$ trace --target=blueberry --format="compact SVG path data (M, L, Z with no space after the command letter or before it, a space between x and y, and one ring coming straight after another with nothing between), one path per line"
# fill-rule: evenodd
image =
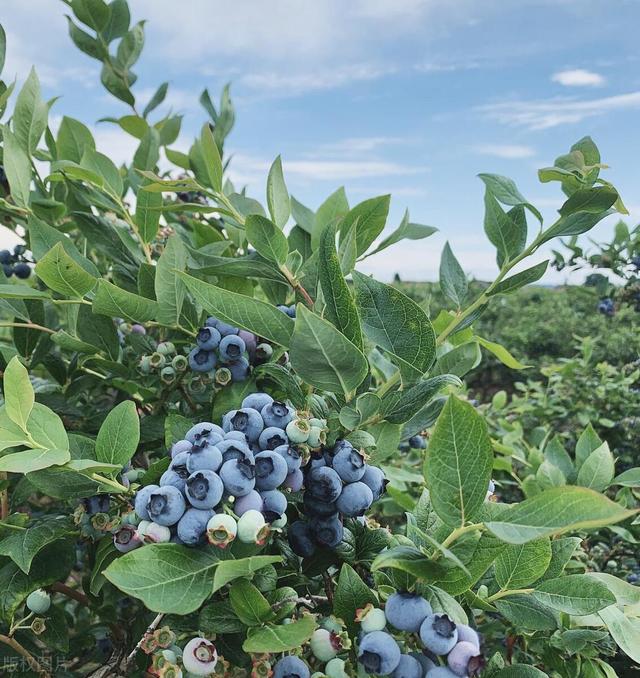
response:
M185 435L185 439L193 444L205 441L215 444L223 439L224 435L223 429L218 425L208 422L202 422L189 429Z
M22 244L18 244L14 246L14 248L13 252L15 256L22 256L26 251L26 246Z
M200 470L218 471L223 462L223 457L218 445L213 445L205 443L201 444L195 444L187 455L186 466L190 474Z
M422 666L415 657L407 654L402 654L399 662L392 674L394 678L422 678Z
M12 255L10 251L5 249L6 250L0 250L0 264L11 264L12 262Z
M289 489L294 492L298 492L302 489L304 482L304 475L300 469L299 469L289 474L288 474L282 486L284 488Z
M352 450L353 448L352 444L346 440L338 440L332 448L324 449L324 457L327 465L332 466L334 457L339 453L344 450Z
M7 278L9 278L13 275L14 271L13 266L7 264L3 264L2 266L4 274Z
M322 446L326 443L326 433L324 429L316 426L312 425L309 432L309 436L307 440L307 445L311 448L316 449Z
M220 342L219 349L218 347L220 358L226 362L233 362L239 360L245 352L246 348L245 342L238 336L234 335L226 335Z
M256 348L255 354L255 358L258 363L263 363L267 361L272 357L273 353L273 349L271 345L267 343L260 343Z
M485 661L477 646L473 643L463 641L457 643L449 653L447 659L448 666L457 676L478 675L479 671L485 666Z
M314 538L320 544L332 548L336 547L343 539L344 531L342 523L338 515L327 517L314 517L311 522L311 528Z
M244 408L228 412L223 418L223 428L225 432L238 431L244 434L249 442L253 442L257 441L264 428L264 423L260 414L257 410L250 408Z
M370 603L363 608L358 609L356 612L355 621L360 622L360 627L363 634L385 629L386 623L386 618L384 612L380 608L376 608Z
M250 365L246 358L241 357L236 361L228 363L228 368L231 375L231 380L235 383L246 381L250 372Z
M133 334L142 335L146 335L146 331L145 327L139 324L133 324L131 327L131 333Z
M14 272L16 276L21 279L27 279L31 274L31 269L28 264L24 263L17 263L14 267Z
M340 649L340 645L336 636L336 633L324 628L318 628L313 633L310 639L309 644L312 652L315 657L322 662L327 662L336 657Z
M294 419L287 424L285 431L289 440L293 443L299 444L307 442L311 429L309 422L305 419Z
M273 401L262 408L261 413L266 427L275 427L284 429L289 422L293 419L294 414L294 410L283 402L277 401Z
M209 372L215 368L217 361L216 354L212 351L205 350L195 347L189 354L188 359L190 368L196 372Z
M253 453L245 441L244 442L234 438L224 440L216 445L221 452L223 463L235 459L248 461L252 463L254 462L254 457Z
M426 676L430 670L436 668L437 666L433 661L421 652L415 651L410 653L420 664L423 672L423 676L427 677Z
M275 664L273 671L273 678L310 678L310 672L306 663L298 657L292 655L283 657Z
M205 321L205 326L209 327L213 327L217 328L219 321L220 323L219 319L214 316L209 316Z
M289 308L290 307L284 304L280 304L276 306L277 309L288 315Z
M275 450L277 447L288 444L289 440L285 432L280 428L271 426L264 429L259 437L258 444L262 450Z
M236 520L231 516L225 513L221 513L213 516L207 523L207 539L210 544L217 546L224 549L229 543L235 539L238 529Z
M436 613L427 616L420 626L420 635L424 648L438 655L445 655L456 645L458 638L458 634L456 625L446 614L440 613Z
M343 489L342 492L336 501L336 505L339 512L346 516L353 517L363 516L373 502L373 494L368 486L361 482L357 482L346 485Z
M633 573L632 573L627 576L627 582L633 584L637 583L640 578L639 574Z
M211 510L202 510L194 508L188 508L177 525L177 535L182 542L186 545L194 545L204 542L207 524L210 519L215 513Z
M204 326L206 327L201 327L196 336L196 342L199 348L207 351L211 351L217 348L221 340L221 334L216 328Z
M168 543L171 538L171 531L169 527L160 525L152 521L146 528L144 532L144 538L145 542L156 543Z
M189 474L185 465L184 472L180 473L175 470L170 468L161 475L159 483L161 487L168 486L172 486L182 492L184 492L186 478L187 478Z
M193 473L186 481L185 495L193 507L201 509L212 509L220 503L224 492L224 487L221 479L216 473L210 470L203 470Z
M269 529L266 525L265 518L261 512L252 509L247 511L239 518L237 535L239 540L243 543L250 543L263 545L269 533Z
M150 516L147 509L147 505L151 494L159 489L159 485L147 485L139 490L136 494L134 504L137 515L143 520L150 520Z
M438 666L430 670L427 674L426 678L457 678L455 673L452 672L449 668L445 667Z
M285 481L288 471L286 461L281 455L273 451L263 451L255 456L255 477L256 487L260 490L273 490Z
M225 433L224 438L226 440L234 440L242 442L248 445L248 441L246 436L243 432L232 430L234 431L229 431Z
M313 497L309 491L306 491L303 496L303 502L306 513L311 516L317 516L326 517L334 515L338 513L338 510L335 502L329 502Z
M191 640L185 645L182 656L182 661L184 669L195 676L208 676L214 672L217 663L218 657L215 646L211 641L201 637L196 637Z
M383 631L375 631L364 636L360 642L358 653L358 660L367 673L375 675L389 675L395 670L400 661L401 654L400 649L397 643L391 635Z
M458 642L468 642L474 644L480 650L480 639L477 632L468 625L457 623L458 637Z
M255 466L247 459L231 459L228 461L224 462L220 470L220 476L224 484L225 490L230 494L236 497L240 497L249 493L255 486Z
M342 481L336 471L328 467L324 466L319 468L314 468L309 472L307 482L307 491L315 498L325 502L335 502L342 490Z
M166 486L160 487L149 495L149 500L147 506L147 511L149 516L152 521L165 526L173 525L178 522L184 513L186 506L184 498L180 490L170 485Z
M377 467L369 465L365 465L365 473L360 480L372 490L374 502L384 494L387 482L383 471Z
M243 496L237 498L233 505L234 513L239 517L249 510L256 510L262 512L264 505L263 497L255 490L251 490L250 492Z
M393 627L401 631L418 632L423 622L427 616L432 614L432 609L430 604L421 596L408 592L398 592L391 595L386 602L385 607L385 614L388 621Z
M300 520L291 524L288 530L288 540L291 547L295 554L303 558L310 557L315 552L316 548L309 523L305 521Z
M415 435L410 438L408 442L410 448L415 449L426 449L426 443L423 437L419 435Z
M171 448L171 457L173 458L182 452L187 452L191 450L192 444L189 440L182 440L173 444Z
M322 467L327 465L324 455L321 453L312 453L306 468L309 471L313 469Z
M48 593L42 589L36 589L29 594L26 599L26 607L32 612L36 614L44 614L49 610L51 603L50 597Z
M273 402L273 398L269 395L265 393L260 392L258 393L253 393L244 398L241 405L242 408L251 408L261 412L262 409Z
M263 507L262 512L267 522L272 522L278 519L286 512L287 506L287 498L283 493L277 490L269 490L261 493L263 501Z
M257 339L256 335L252 333L245 330L240 330L237 335L245 342L246 350L250 357L254 357L257 346Z
M93 515L97 513L108 513L110 506L110 498L108 494L99 494L101 495L96 495L83 499L82 502L86 512L90 515Z
M142 545L142 541L137 532L136 528L132 525L124 524L114 533L113 541L116 549L121 552L125 553L134 549Z
M218 320L215 326L222 336L223 337L234 335L238 335L239 332L239 328L225 323L222 321Z
M351 483L360 480L365 473L365 460L361 453L354 449L344 448L339 451L333 458L333 468L345 483Z
M293 304L289 306L287 311L287 315L293 319L297 318L296 317L296 308L295 304Z
M287 445L282 445L275 448L273 451L283 457L287 465L288 473L290 474L300 469L302 461L300 453L295 446Z

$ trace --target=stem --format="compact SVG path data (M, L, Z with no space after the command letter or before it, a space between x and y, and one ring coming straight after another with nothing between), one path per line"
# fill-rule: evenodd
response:
M163 328L181 332L193 338L197 337L197 333L186 329L177 325L169 326L163 325L160 323L153 321L149 321L144 324L150 327L161 327Z
M50 299L51 302L55 304L71 304L82 305L80 304L88 305L92 305L91 302L84 299Z
M459 537L468 532L476 530L483 530L485 526L481 523L476 523L457 528L451 532L447 538L441 543L442 548L447 548L456 541Z
M37 324L31 323L21 323L5 322L1 322L0 327L6 327L34 329L52 334L55 334L55 331Z
M50 673L43 668L38 662L16 639L0 634L0 642L1 642L15 650L19 654L26 660L33 671L47 678L50 678Z
M302 297L309 308L313 309L314 302L307 291L295 277L291 271L284 265L279 268L285 277L286 277L287 281L294 291L299 292Z
M0 497L0 519L4 522L7 518L9 514L8 487L2 490ZM7 477L7 472L0 472L0 481L6 481Z
M19 531L23 531L27 529L28 528L18 525L14 525L10 523L4 522L0 522L0 529L7 529Z
M62 594L76 601L85 606L90 606L90 601L87 595L82 592L71 588L61 582L55 582L48 588L53 592Z
M120 199L119 204L125 220L138 239L148 264L152 264L153 262L149 245L142 239L140 232L137 226L122 201Z
M154 619L149 626L132 651L125 660L124 665L125 669L127 669L134 659L136 655L144 641L147 635L152 634L158 626L164 617L164 613L159 613Z
M504 597L521 594L528 594L536 590L532 588L524 588L522 589L511 589L502 590L493 595L488 597L485 601L490 603L500 599Z

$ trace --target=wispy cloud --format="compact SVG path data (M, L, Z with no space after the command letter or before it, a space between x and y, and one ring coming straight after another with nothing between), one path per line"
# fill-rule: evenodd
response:
M583 69L572 69L557 72L552 75L551 80L564 86L573 87L595 87L602 86L605 82L605 78L601 75L595 72Z
M536 152L532 147L524 145L504 144L482 144L474 147L473 150L477 153L484 155L492 156L507 159L521 159L535 156Z
M525 127L532 130L537 130L549 128L564 124L578 123L586 119L600 116L622 110L631 110L640 108L640 90L630 93L596 99L584 100L561 98L533 101L514 101L497 103L480 106L475 109L489 118L508 125Z

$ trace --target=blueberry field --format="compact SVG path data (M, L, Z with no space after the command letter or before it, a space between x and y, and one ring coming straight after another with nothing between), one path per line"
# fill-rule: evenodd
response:
M596 139L579 135L533 178L555 191L560 208L550 220L506 175L481 173L483 220L477 232L491 244L497 274L481 281L469 274L447 242L428 282L410 282L402 273L385 283L361 264L408 242L429 250L436 229L405 217L395 226L388 194L350 201L342 188L309 206L291 194L280 155L264 171L265 194L257 194L231 178L234 157L227 148L237 115L231 88L200 94L198 134L178 151L182 115L158 113L171 88L165 81L147 95L136 87L136 68L145 43L145 23L128 0L68 0L68 37L79 63L98 62L101 74L95 90L119 106L122 114L102 120L135 148L124 164L96 142L89 120L55 114L56 100L45 100L38 65L19 83L3 68L11 34L0 28L0 218L9 239L0 248L0 676L82 678L229 676L233 678L623 678L640 672L640 237ZM550 285L545 277L553 272L581 272L584 284ZM599 222L614 215L608 239L591 237Z

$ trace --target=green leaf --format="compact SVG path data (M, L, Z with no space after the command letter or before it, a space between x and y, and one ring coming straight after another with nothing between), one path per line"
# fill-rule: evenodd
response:
M63 423L59 416L46 406L35 402L27 423L27 428L34 442L41 447L53 450L69 450L69 440Z
M587 457L579 470L577 478L577 484L600 492L609 486L615 475L615 464L613 456L608 445L605 441Z
M0 24L0 74L4 67L6 55L6 33L3 27Z
M576 444L575 457L577 467L580 468L592 452L601 446L603 441L601 439L595 431L591 423L589 423L580 436Z
M309 235L311 235L313 231L315 217L315 213L310 209L295 199L295 197L291 196L290 201L291 215L296 224Z
M364 330L369 339L391 354L399 364L401 371L412 380L419 378L432 366L435 358L435 332L426 314L418 304L398 290L393 287L379 282L354 270L353 279L356 291L356 300L360 313Z
M254 654L287 652L299 648L308 641L316 628L315 619L310 615L305 615L300 619L285 625L267 625L258 629L250 631L242 647L245 652Z
M265 566L282 562L281 556L258 555L244 558L225 560L221 561L215 572L213 580L213 594L227 584L241 577L248 577Z
M335 244L335 228L334 224L328 224L321 236L319 246L319 259L318 274L326 306L324 312L327 319L359 349L363 351L363 340L360 320L356 306L342 272Z
M106 51L103 45L96 39L78 27L68 15L67 18L69 35L76 46L83 52L89 56L101 62L106 55Z
M128 71L137 61L144 45L144 20L133 26L123 37L118 46L116 56L119 65L124 71Z
M193 549L175 544L152 544L128 553L111 563L104 572L105 577L121 591L142 601L148 609L157 612L185 615L197 610L212 593L212 571L218 564L218 557L210 549Z
M85 342L63 330L59 330L55 334L51 335L51 340L61 348L65 350L81 353L92 354L99 352L99 348L89 343Z
M59 242L36 264L35 271L39 278L51 289L65 296L75 298L82 298L96 286L97 279L83 268L64 250L63 245Z
M31 165L30 158L28 154L21 145L16 135L6 125L2 127L3 149L3 165L10 188L11 195L15 203L20 207L27 207L29 203L31 179Z
M134 219L144 243L150 243L154 240L157 234L163 201L162 194L144 190L144 186L141 187L137 194L136 209Z
M282 169L281 157L279 155L274 161L270 169L267 181L267 203L271 217L276 226L281 229L285 226L290 216L291 208L289 196L284 179Z
M29 444L28 438L25 431L8 417L5 404L0 407L0 451L10 448Z
M66 463L71 458L68 449L45 449L39 448L10 454L0 457L0 471L25 474L34 471L52 466L59 466Z
M547 269L548 261L544 261L499 282L491 291L487 293L487 296L492 296L500 294L508 294L517 290L526 285L537 281L543 276Z
M185 295L185 287L183 281L178 275L186 269L187 252L181 237L174 233L169 238L161 255L157 262L155 278L155 292L158 305L157 321L162 325L173 326L178 326Z
M271 620L274 616L268 601L252 583L245 579L240 579L231 586L229 593L229 599L232 607L237 616L242 622L248 626L256 626Z
M98 461L116 464L123 466L129 462L135 453L140 439L140 423L134 402L127 400L118 405L110 411L99 430L96 441L96 457Z
M32 68L22 88L17 97L13 117L13 127L16 138L24 150L29 156L33 154L47 126L48 106L41 98L40 85L38 78L34 69Z
M517 188L513 180L500 175L490 174L478 174L479 178L483 181L486 187L497 200L503 204L511 206L522 206L527 208L542 223L543 219L539 211L524 198Z
M149 171L154 170L158 162L160 153L160 140L158 131L151 126L145 133L133 157L133 167L138 170L145 170Z
M222 190L222 180L223 172L222 163L219 151L208 123L204 123L200 138L200 149L210 187L219 192Z
M110 15L108 5L102 0L72 0L71 5L74 13L79 20L91 28L99 32L106 26Z
M555 630L559 625L558 616L552 610L541 603L532 595L527 594L520 594L501 599L495 602L495 606L503 617L504 617L516 627L534 631Z
M384 229L389 209L390 195L384 195L363 201L350 210L344 217L340 225L341 240L347 236L351 228L357 224L356 241L355 249L357 258L365 253L374 241Z
M208 634L229 634L245 632L246 626L238 617L233 610L228 600L220 600L204 606L200 612L198 623L198 628Z
M285 348L289 346L294 327L294 321L275 307L268 303L207 283L181 272L179 275L197 302L210 314L215 316L228 323L239 326Z
M357 626L355 619L356 612L364 607L369 603L375 604L378 602L374 592L361 578L349 564L344 563L341 568L337 585L335 589L333 603L333 613L339 618L343 620L351 632L355 633Z
M360 350L330 323L299 304L297 310L294 333L291 338L290 355L291 363L297 374L307 383L322 390L347 395L351 393L362 383L368 371L368 361Z
M286 261L288 253L288 244L287 239L281 229L276 226L273 222L265 217L258 215L249 215L245 221L245 230L247 239L254 247L259 254L266 259L275 263L279 266L283 266Z
M548 569L543 575L543 579L552 579L560 576L571 559L575 551L580 545L582 540L578 537L562 537L551 540L552 557Z
M617 606L613 605L602 610L598 613L613 638L622 651L630 657L636 663L640 663L640 630Z
M121 75L119 75L109 63L104 62L101 72L101 82L106 89L118 99L131 106L135 105L135 98L131 91L127 82ZM138 157L138 164L136 164L136 158L134 155L134 167L140 169L144 169L140 163L140 157Z
M77 120L64 116L59 128L56 142L57 160L68 160L79 164L87 149L95 150L95 142L91 133L85 125Z
M156 318L158 310L158 304L154 301L122 289L103 279L100 279L92 307L94 313L114 317L121 317L131 323L142 323Z
M28 372L17 356L14 356L9 362L5 370L3 380L3 385L5 404L5 411L8 417L24 431L28 430L27 423L35 402L34 390L30 381Z
M444 247L441 258L439 274L440 280L440 284L443 294L447 297L460 309L467 294L468 288L468 283L467 278L463 270L447 242Z
M388 422L400 424L406 422L419 412L437 393L447 386L459 387L463 384L457 376L450 374L445 374L420 381L409 389L396 391L385 396L382 402L381 413Z
M640 468L636 467L623 472L615 477L611 484L614 485L619 485L625 487L631 487L635 488L640 487Z
M430 582L438 579L442 572L442 566L416 548L411 546L397 546L384 551L377 556L370 567L372 571L388 568L399 570L407 573L419 578Z
M531 594L541 603L555 610L568 614L581 616L595 613L616 602L616 597L604 583L588 575L574 574L548 580L536 586L536 590Z
M130 15L127 0L111 0L109 7L109 18L101 33L106 42L108 43L125 35L130 25Z
M498 520L486 522L487 528L500 539L509 543L521 544L543 536L558 534L581 529L592 529L616 523L634 515L635 511L628 510L604 496L590 489L571 486L566 486L549 489L533 497L513 506Z
M495 579L502 589L519 589L528 586L543 576L549 566L552 556L551 542L547 537L522 544L510 545L501 552L495 563Z
M116 327L111 317L93 313L92 308L87 305L81 305L78 311L78 320L76 328L80 340L96 347L105 352L110 359L114 360L118 360L120 349Z
M480 345L492 353L502 363L511 369L522 370L528 367L519 361L502 345L498 343L489 341L476 335L475 339Z
M588 231L595 227L598 222L613 213L610 209L608 211L597 213L578 211L561 218L552 226L542 234L541 243L546 242L556 237L563 236L579 235Z
M426 467L426 479L434 509L445 523L453 527L463 526L467 521L473 521L485 500L493 463L493 453L491 443L483 417L477 413L473 406L454 397L450 396L437 422L429 443Z
M40 551L51 543L73 534L75 530L69 519L61 516L53 518L44 519L24 530L13 532L7 537L0 541L0 555L9 557L24 573L28 574L33 560Z
M120 197L123 191L123 183L122 178L118 169L109 157L90 148L87 148L82 156L81 165L90 170L103 177L106 189L116 198Z
M559 210L560 216L566 216L578 212L585 212L598 214L607 210L614 205L619 196L617 191L610 187L602 186L580 189L571 194Z
M547 674L540 670L532 666L521 664L514 664L499 671L495 676L495 678L548 678Z
M523 250L526 244L527 232L526 216L521 208L521 214L504 211L488 187L485 193L485 207L484 228L488 238L497 250L497 258L498 266L502 267L505 262L515 259Z
M169 82L165 82L160 85L151 98L148 103L145 107L143 111L143 117L145 118L158 106L163 102L166 96L168 90Z
M316 250L319 244L321 235L328 224L336 221L340 219L350 210L344 188L341 187L328 197L316 212L311 237L312 250Z
M379 252L404 239L413 240L423 239L434 234L439 229L429 226L409 222L409 213L407 209L398 228L386 238L370 253L366 256L371 256Z

